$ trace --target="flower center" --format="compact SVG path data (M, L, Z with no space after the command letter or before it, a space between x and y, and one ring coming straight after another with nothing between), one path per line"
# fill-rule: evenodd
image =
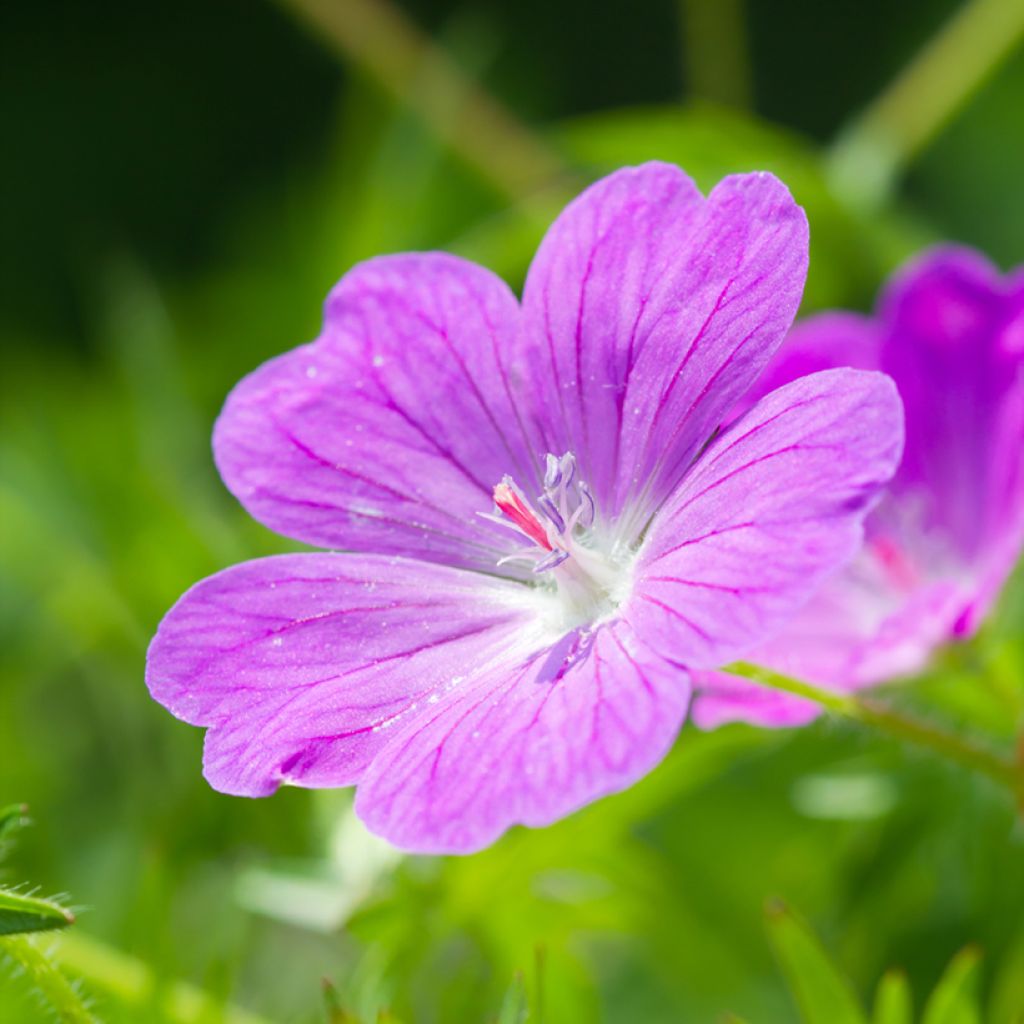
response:
M570 452L558 457L549 453L546 457L546 468L542 493L531 502L508 474L495 486L493 494L497 514L486 514L486 518L511 528L531 542L531 546L499 560L499 565L514 561L532 562L532 569L542 587L555 593L562 626L572 628L593 623L611 613L623 600L628 584L628 554L597 528L594 500L586 484L579 479L575 458Z

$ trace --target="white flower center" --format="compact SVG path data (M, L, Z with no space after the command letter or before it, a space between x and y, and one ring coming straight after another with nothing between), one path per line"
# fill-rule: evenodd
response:
M611 614L628 594L632 553L628 547L598 524L593 498L585 483L578 478L575 456L570 453L557 457L549 453L546 457L546 469L542 492L532 503L509 475L494 487L494 501L498 512L485 517L513 529L532 542L531 546L499 560L499 565L514 561L531 562L540 592L544 594L558 629L571 629L593 624Z

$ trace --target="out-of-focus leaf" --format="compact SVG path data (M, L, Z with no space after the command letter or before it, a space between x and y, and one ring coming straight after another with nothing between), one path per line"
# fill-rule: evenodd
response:
M912 996L906 975L901 970L891 969L885 973L880 982L876 994L872 1024L913 1024Z
M346 1011L341 1004L340 998L337 988L328 978L324 978L322 982L325 1015L327 1024L359 1024L358 1018Z
M1020 935L1014 945L998 964L993 981L989 1006L989 1019L997 1024L1024 1024L1024 935Z
M506 993L500 1013L497 1020L497 1024L522 1024L526 1021L528 1013L528 1002L524 984L521 975L517 975Z
M0 889L0 935L12 935L22 933L52 930L66 927L75 921L72 913L54 901Z
M769 937L805 1024L867 1024L867 1020L849 984L836 968L807 924L783 904L774 901L765 909Z
M27 811L27 806L23 804L15 804L0 808L0 838L18 826L22 822Z
M947 968L942 978L926 1004L921 1024L981 1024L981 1015L977 997L978 968L981 960L980 951L973 947L968 947L956 955Z

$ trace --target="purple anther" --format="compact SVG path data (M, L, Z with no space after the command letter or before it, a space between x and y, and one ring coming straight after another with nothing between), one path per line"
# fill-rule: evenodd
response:
M566 528L565 522L551 498L544 494L537 499L540 509L555 526L559 533L564 533Z

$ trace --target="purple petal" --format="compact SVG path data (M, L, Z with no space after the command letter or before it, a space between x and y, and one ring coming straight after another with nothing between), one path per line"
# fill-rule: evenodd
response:
M803 213L777 178L763 173L725 178L705 200L678 167L654 163L617 172L592 186L568 207L550 229L531 267L524 294L525 344L537 369L534 428L547 451L573 450L580 459L582 476L592 487L600 514L614 516L635 499L641 487L651 508L667 493L734 403L749 388L787 331L800 301L807 265L807 225Z
M537 482L536 454L526 448L512 392L515 382L503 362L515 346L519 312L510 290L487 270L449 255L428 253L379 258L358 266L341 281L328 298L321 340L269 362L235 387L216 426L214 444L218 466L227 485L257 519L278 532L316 545L410 555L489 571L510 548L509 535L477 514L492 510L492 487L510 472L528 489Z
M698 728L709 731L729 723L739 721L770 728L779 728L801 726L813 721L820 714L821 708L813 702L765 687L728 673L713 671L695 673L694 680L695 691L690 718Z
M900 402L891 381L879 373L832 369L797 380L769 394L707 450L654 521L637 563L634 622L647 640L669 656L695 668L714 668L747 652L781 626L809 598L822 579L852 557L862 540L862 520L898 464L902 437Z
M495 659L534 654L536 630L522 608L522 585L410 560L374 556L301 554L269 558L241 564L204 580L187 592L165 617L148 653L147 682L153 697L186 722L208 727L204 772L214 788L237 795L258 796L270 794L283 782L314 787L350 785L360 779L371 761L406 718L450 697L461 681Z
M652 654L638 639L630 626L621 620L600 627L587 638L573 633L547 654L517 665L513 660L482 677L437 711L413 722L394 739L372 765L358 791L356 809L370 829L402 848L419 852L469 853L487 845L514 823L543 827L597 798L630 785L653 768L670 748L686 713L690 687L685 672Z

